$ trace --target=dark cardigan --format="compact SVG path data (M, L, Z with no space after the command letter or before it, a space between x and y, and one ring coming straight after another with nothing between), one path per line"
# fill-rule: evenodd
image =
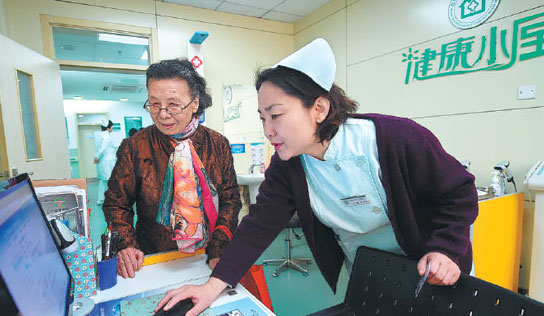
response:
M472 261L472 249L469 236L470 226L474 221L478 212L477 194L473 178L456 159L444 151L437 138L427 129L408 119L375 114L353 116L371 120L375 123L377 145L383 183L387 197L388 213L397 241L408 257L417 260L427 253L434 251L443 253L459 265L462 272L470 273ZM265 180L260 187L256 204L250 206L250 212L240 224L212 275L234 286L254 262L283 229L293 214L297 210L308 245L320 270L331 289L335 292L339 273L344 259L344 255L335 238L332 230L321 223L314 215L311 208L307 184L300 157L294 157L287 161L281 161L276 153L265 175Z

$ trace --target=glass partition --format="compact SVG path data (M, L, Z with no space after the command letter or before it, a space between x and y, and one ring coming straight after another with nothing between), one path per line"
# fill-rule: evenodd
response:
M120 34L95 30L89 30L73 28L59 27L52 27L55 55L56 60L65 60L108 63L138 65L150 65L149 37L136 36L125 34Z
M34 95L34 89L32 80L32 76L24 72L17 70L17 78L21 115L23 126L26 159L28 160L41 159L42 157L37 119Z

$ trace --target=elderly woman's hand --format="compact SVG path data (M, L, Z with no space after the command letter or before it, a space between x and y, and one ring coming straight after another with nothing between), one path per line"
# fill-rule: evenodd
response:
M129 247L118 252L117 259L117 270L118 274L124 278L128 277L133 278L135 277L135 271L138 271L141 267L143 263L144 259L144 253L138 249Z
M424 275L427 265L428 261L431 261L430 272L426 283L437 285L452 285L456 283L459 278L461 273L459 266L448 257L442 253L436 252L430 252L421 258L418 263L417 267L418 273L420 276Z

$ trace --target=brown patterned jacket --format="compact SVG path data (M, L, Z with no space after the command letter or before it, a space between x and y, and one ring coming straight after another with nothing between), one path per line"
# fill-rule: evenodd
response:
M164 226L156 222L156 217L169 157L174 148L170 141L170 137L161 132L153 125L122 141L117 154L117 161L109 180L103 207L103 211L107 222L111 224L113 230L119 230L122 240L119 248L134 247L140 249L146 254L161 252L177 248L176 243L171 240L169 232ZM219 197L219 208L216 226L225 225L232 233L236 229L241 202L233 163L233 159L228 141L224 136L204 126L200 125L197 130L191 137L193 145L218 193ZM216 229L213 233L207 248L208 260L221 256L230 239L222 230ZM135 210L137 214L136 230L132 225L134 218Z

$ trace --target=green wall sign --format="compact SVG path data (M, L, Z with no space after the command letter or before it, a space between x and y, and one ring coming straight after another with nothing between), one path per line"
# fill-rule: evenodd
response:
M451 0L448 9L448 16L451 23L454 26L461 29L466 29L475 27L481 24L493 14L499 4L499 0Z
M438 49L427 48L423 50L409 48L407 52L402 53L402 60L407 66L405 78L405 85L415 80L426 80L434 78L468 73L480 71L494 71L507 69L511 67L518 61L523 61L544 56L544 12L515 20L509 34L507 29L499 30L495 27L491 27L488 35L484 35L479 38L475 36L460 37L454 41L442 44ZM479 45L475 42L479 41Z
M142 126L142 117L138 116L133 116L131 117L124 117L125 129L126 137L129 137L129 131L133 128L135 128L137 130L139 130Z

